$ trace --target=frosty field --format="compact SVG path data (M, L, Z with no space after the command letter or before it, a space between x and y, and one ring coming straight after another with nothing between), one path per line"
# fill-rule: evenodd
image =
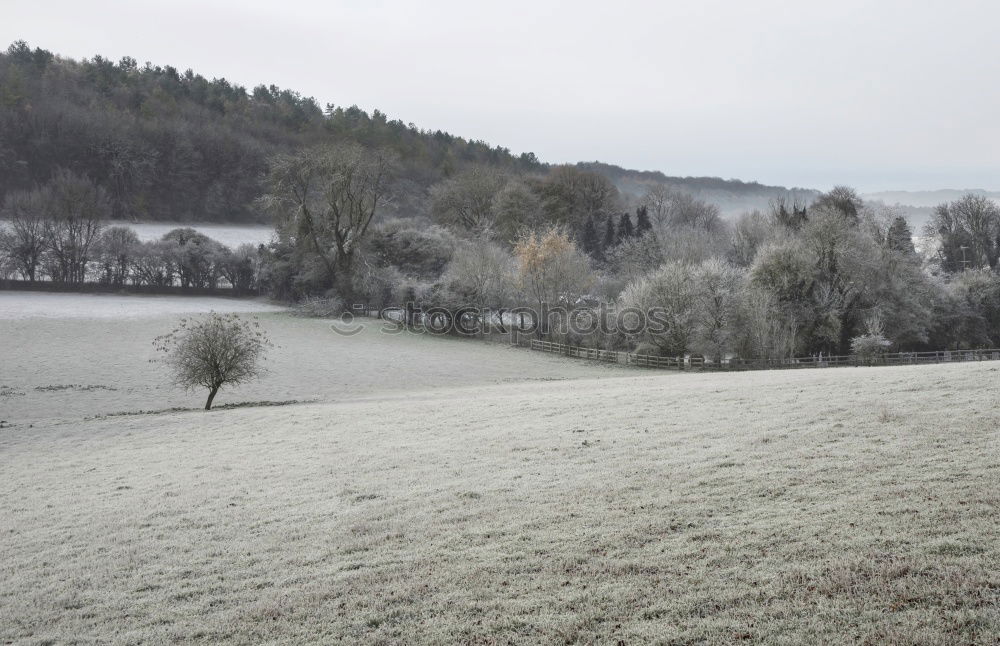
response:
M1000 461L999 364L676 375L597 365L497 345L413 335L335 336L327 322L272 312L259 315L276 345L266 378L251 386L221 392L217 404L298 400L300 404L140 414L203 404L204 393L177 391L152 359L151 338L169 329L178 312L154 312L128 318L7 317L0 326L0 643L446 643L827 643L914 644L993 643L1000 630Z

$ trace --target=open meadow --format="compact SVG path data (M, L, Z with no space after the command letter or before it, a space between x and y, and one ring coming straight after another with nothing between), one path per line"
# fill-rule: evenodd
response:
M0 644L276 643L831 643L916 644L995 643L1000 630L1000 362L893 368L676 374L594 364L479 342L375 331L338 337L327 322L270 311L259 315L276 346L259 383L220 392L217 404L299 401L295 404L198 410L205 395L177 390L153 358L152 338L169 330L183 311L140 309L129 318L54 314L43 306L32 316L6 315L0 326Z

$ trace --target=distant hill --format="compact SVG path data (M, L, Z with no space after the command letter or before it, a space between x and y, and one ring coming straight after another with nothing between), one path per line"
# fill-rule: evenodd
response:
M881 202L892 205L896 204L914 207L934 207L940 204L957 200L970 193L986 196L996 200L1000 200L1000 191L990 191L982 189L942 189L929 191L886 191L863 194L864 199Z
M578 167L597 172L609 178L623 195L637 199L642 196L649 187L658 184L663 184L691 194L699 199L716 205L725 217L733 217L743 212L755 209L766 210L773 199L780 198L805 204L811 203L821 193L815 190L800 188L788 188L732 179L727 180L715 177L680 177L668 176L658 171L635 171L596 161L578 163Z

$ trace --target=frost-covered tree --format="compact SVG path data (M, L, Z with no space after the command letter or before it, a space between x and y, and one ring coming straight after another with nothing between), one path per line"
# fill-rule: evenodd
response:
M637 310L645 318L645 324L638 335L638 341L654 344L664 356L681 356L690 351L696 337L698 325L699 291L693 267L679 262L669 262L653 272L629 284L621 294L620 301L623 308Z
M245 319L233 314L220 314L213 312L206 317L199 319L182 319L174 330L153 340L156 350L165 354L164 360L172 371L174 383L186 389L207 388L209 393L204 410L210 410L215 397L222 386L243 384L260 377L264 372L262 364L266 350L272 345L257 319Z
M514 269L515 263L509 251L497 243L484 240L466 242L457 248L444 275L444 282L464 301L463 305L485 308L499 311L507 305L515 285Z
M432 187L430 194L431 198L431 212L435 219L442 224L482 235L493 235L497 224L498 212L495 206L495 201L508 182L506 174L493 168L485 167L472 167L467 170Z
M734 350L737 332L738 314L745 285L745 272L734 267L719 259L713 259L700 264L694 271L697 294L697 326L692 348L696 351L718 363L722 361L726 355Z
M594 281L587 256L581 252L561 228L554 227L543 233L532 233L521 238L515 246L514 255L517 265L517 281L522 291L540 312L546 307L561 306L571 310Z
M343 300L348 301L354 298L354 277L356 260L377 211L385 199L392 172L394 156L386 151L367 149L353 143L311 149L292 155L279 155L272 162L269 178L270 192L261 199L262 204L277 215L279 237L298 251L297 257L303 265L311 258L318 259Z

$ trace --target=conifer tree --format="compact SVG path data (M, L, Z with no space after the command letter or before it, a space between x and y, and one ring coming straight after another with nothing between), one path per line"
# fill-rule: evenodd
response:
M648 215L648 208L644 205L637 208L636 215L637 215L636 234L640 237L652 229L652 225Z
M608 215L606 219L605 232L603 244L603 250L606 251L616 245L616 232L612 216Z
M912 239L912 233L905 219L901 216L897 216L892 222L887 232L886 241L889 248L902 253L913 254L915 251Z
M601 258L601 242L592 218L588 217L585 223L581 238L581 245L584 252L595 260Z
M634 237L635 233L629 214L626 212L621 215L618 226L618 233L617 242L620 243L625 241Z

